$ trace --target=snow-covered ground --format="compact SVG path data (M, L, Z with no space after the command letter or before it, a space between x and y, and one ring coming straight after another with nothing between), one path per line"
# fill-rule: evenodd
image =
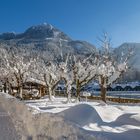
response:
M45 112L51 113L55 113L55 114L63 116L65 119L74 123L78 126L82 128L90 133L93 133L96 137L100 137L104 139L115 140L120 140L125 138L128 140L139 140L140 136L140 104L122 104L108 103L106 104L100 101L94 101L75 103L70 103L66 104L66 98L55 97L53 103L49 102L47 98L45 99L36 100L32 101L25 101L27 105L34 108L34 113L47 113Z

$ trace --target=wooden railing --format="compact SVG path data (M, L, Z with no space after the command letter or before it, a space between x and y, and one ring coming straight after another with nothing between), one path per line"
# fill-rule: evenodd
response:
M127 98L123 98L111 97L106 97L107 102L108 101L122 103L140 103L140 99L134 99L130 98L132 99ZM91 96L89 97L88 98L88 99L95 100L101 100L101 97L99 96ZM80 96L83 98L84 98L86 97Z

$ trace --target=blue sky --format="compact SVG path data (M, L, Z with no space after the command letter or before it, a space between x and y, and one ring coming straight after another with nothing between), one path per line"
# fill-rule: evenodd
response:
M102 34L102 31L107 31L112 39L113 48L125 42L140 42L140 0L0 0L0 33L5 32L9 32L14 31L18 33L25 31L28 27L46 22L51 24L63 31L67 34L72 38L76 40L84 40L96 45L99 46L99 42L97 38Z

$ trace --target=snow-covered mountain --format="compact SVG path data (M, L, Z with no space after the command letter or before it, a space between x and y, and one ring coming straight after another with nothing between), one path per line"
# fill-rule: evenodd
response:
M58 58L63 54L64 55L68 55L66 54L70 53L78 55L84 55L82 56L88 55L96 51L96 47L93 45L85 41L75 40L71 39L68 35L63 32L50 24L42 24L40 25L32 26L27 29L24 33L17 34L12 32L13 33L6 33L0 34L0 47L3 47L11 50L11 48L15 48L19 49L22 54L22 51L26 50L26 53L31 54L30 52L32 52L32 54L39 54L39 55L47 60L49 59ZM128 53L129 49L131 49L132 48L134 53L129 60L129 64L131 68L127 74L125 75L125 79L128 80L140 80L140 43L125 43L120 46L114 50L114 54L118 56L120 58L122 54L123 51L124 55Z
M44 40L42 39L53 38L60 38L66 40L71 40L68 36L56 28L54 27L50 24L42 24L40 25L32 26L27 29L24 33L18 34L11 32L13 33L4 33L0 35L0 39L6 40L15 39L40 39Z
M27 49L30 51L36 51L41 53L41 55L53 57L54 56L56 57L62 54L72 53L77 54L85 54L83 55L89 54L95 51L95 46L85 41L73 40L67 35L58 29L54 27L50 24L42 24L40 25L33 26L29 28L25 31L26 32L20 34L10 33L4 33L0 35L0 44L4 46L5 44L8 48L8 46L15 46L18 48L22 48Z
M140 43L125 43L123 44L114 50L115 54L119 57L117 58L120 58L123 52L123 55L127 55L131 49L133 51L133 55L130 57L128 63L129 61L129 67L130 67L129 71L125 76L126 80L136 80L140 81Z

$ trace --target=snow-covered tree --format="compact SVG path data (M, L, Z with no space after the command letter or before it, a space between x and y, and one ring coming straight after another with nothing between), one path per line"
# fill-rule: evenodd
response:
M22 95L23 93L23 84L27 79L30 74L31 68L32 62L33 64L33 59L26 60L26 58L22 55L15 54L11 52L12 53L6 53L6 51L3 55L3 66L1 66L1 71L3 71L3 76L4 78L4 75L7 80L6 82L10 84L12 88L13 85L17 86L19 96L22 100L23 97Z
M97 65L96 57L92 62L88 61L90 57L88 58L83 59L79 58L77 58L74 56L73 72L75 84L76 84L76 92L77 100L81 99L80 98L80 94L81 88L82 87L95 78L97 71L98 63Z
M49 61L46 65L46 62L42 59L43 60L38 59L36 63L36 68L35 66L34 72L38 75L39 79L45 83L46 85L46 90L48 90L49 96L50 101L53 101L52 96L53 93L56 86L60 80L60 73L59 69L58 64L53 62L54 61Z
M67 55L66 59L62 58L65 59L63 61L58 63L60 74L60 80L64 80L66 85L67 100L67 102L71 102L71 93L72 85L74 82L74 78L72 68L72 66L70 62L71 60L71 56Z
M9 85L10 88L10 82L12 78L12 77L6 64L7 64L8 54L6 50L7 49L1 48L0 49L0 80L1 80L3 84L3 88L4 92L6 92Z
M122 55L121 61L117 61L113 55L112 56L110 45L110 40L107 35L106 32L103 37L102 44L102 49L99 53L98 60L99 62L99 66L97 72L99 83L101 90L101 97L104 102L106 102L106 91L108 86L109 86L118 79L119 79L121 75L125 72L126 72L127 68L128 68L127 63L127 61L131 54L131 51L124 59L124 55Z
M65 81L66 87L66 91L68 96L67 100L68 98L67 102L71 102L71 91L72 87L75 83L76 87L77 102L79 100L80 96L81 87L83 86L93 79L95 79L94 78L96 74L97 66L96 59L93 59L95 60L91 62L88 60L92 57L84 58L78 57L71 55L67 55L66 59L65 59L61 62L58 63L60 75L60 79L63 79Z

